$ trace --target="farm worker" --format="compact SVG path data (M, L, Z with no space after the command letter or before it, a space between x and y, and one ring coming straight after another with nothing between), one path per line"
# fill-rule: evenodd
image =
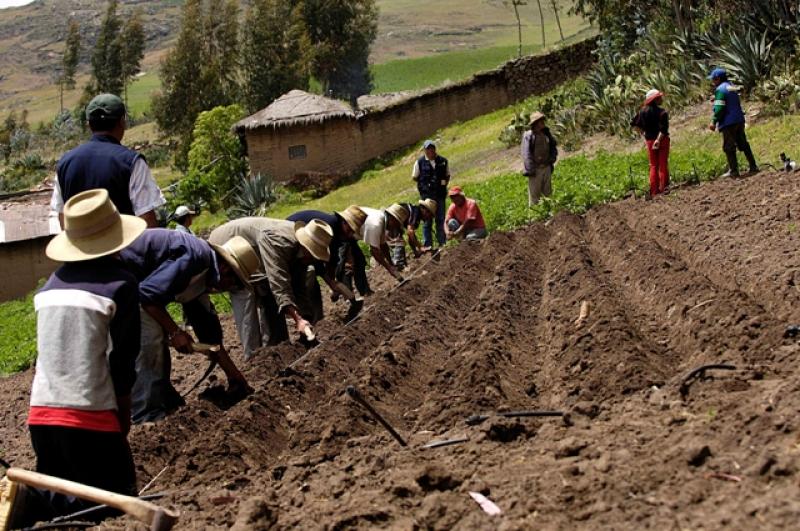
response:
M631 126L638 130L644 136L648 153L650 168L649 178L650 182L650 197L654 197L659 194L669 192L669 171L668 162L670 145L668 112L661 107L663 100L663 93L656 89L651 89L646 94L644 103L640 110L631 122Z
M456 239L477 240L485 238L487 234L484 220L479 207L474 199L470 199L466 198L461 188L457 186L449 190L449 196L452 202L448 210L447 215L446 224L448 239Z
M237 236L247 242L258 261L258 275L252 280L253 291L239 289L231 291L231 300L238 333L248 359L263 345L274 345L289 339L286 315L294 321L296 331L307 336L314 334L312 325L322 318L322 306L321 293L314 274L309 275L308 268L319 261L325 263L330 261L330 247L334 231L326 222L315 220L307 223L258 217L246 217L227 222L213 231L208 238L213 245Z
M120 261L118 252L133 243L145 230L147 222L134 216L120 215L105 189L95 189L76 194L64 206L65 231L54 237L46 247L46 256L62 263L33 298L37 319L37 358L31 393L28 423L38 472L128 495L135 495L136 487L134 462L126 439L130 426L131 389L136 378L135 363L140 341L139 297L136 279ZM25 487L24 495L17 494L21 513L9 528L25 527L88 507L81 501Z
M345 264L350 261L359 292L364 295L370 292L366 273L366 259L357 244L356 233L362 228L367 216L360 207L352 205L343 211L330 213L314 210L299 211L287 217L289 221L308 223L315 219L323 221L333 229L333 236L330 246L330 260L325 264L319 261L315 264L317 275L322 277L334 293L334 299L341 295L351 299L351 309L356 313L355 308L360 309L362 302L356 300L350 291L352 288L346 280L345 275ZM343 282L348 292L341 293L337 282Z
M194 235L194 233L190 228L193 221L193 218L197 213L184 205L179 205L176 209L173 216L175 220L176 224L175 230L189 234Z
M370 247L372 257L396 279L402 281L402 277L391 261L391 253L386 240L394 239L402 234L403 227L408 218L408 211L399 204L394 204L383 210L361 207L367 215L365 222L358 236Z
M552 192L551 179L554 166L558 156L557 144L545 124L545 115L540 112L535 112L531 115L529 123L530 129L523 134L521 145L521 151L524 169L523 175L528 177L529 207L537 204L541 196L550 196Z
M739 177L737 154L737 149L743 152L749 164L749 173L758 173L758 167L745 133L745 117L741 104L740 98L734 87L728 81L727 72L721 68L716 68L708 76L715 88L713 103L713 114L709 127L710 131L719 130L723 136L723 149L729 165L729 170L724 176Z
M171 364L169 346L184 354L193 352L193 340L190 334L179 327L167 311L166 306L173 301L182 304L185 317L201 342L221 346L216 360L227 376L230 394L235 395L249 394L252 390L225 350L219 319L208 297L208 292L224 292L247 286L252 275L258 269L258 259L248 244L240 238L233 238L220 245L214 245L188 234L168 229L149 229L133 244L120 253L124 263L139 281L139 293L142 327L140 352L136 362L137 380L132 393L132 417L134 423L159 420L184 403L170 381Z
M416 232L422 222L430 221L435 218L438 207L438 203L432 199L427 199L423 200L419 200L417 204L403 203L399 205L408 212L408 218L405 223L406 235L410 247L416 258L418 258L425 252L431 250L422 247L416 235ZM405 266L406 261L405 246L402 233L396 239L400 242L392 247L392 261L395 266Z
M146 220L148 227L157 227L155 209L165 204L165 198L155 182L144 158L136 152L121 145L127 125L125 105L119 97L111 94L100 94L92 99L86 107L85 112L92 135L90 140L63 155L56 166L56 176L50 209L58 213L62 229L64 224L62 211L66 201L76 194L89 189L102 188L108 191L112 201L122 214L139 216Z
M437 154L436 146L432 140L426 140L423 145L424 154L415 162L412 171L412 179L417 182L417 186L421 200L432 199L437 202L438 208L435 216L436 236L439 246L443 246L447 242L444 227L444 208L448 185L451 177L449 164L447 159ZM427 249L432 248L432 227L434 220L428 220L423 223L423 246Z

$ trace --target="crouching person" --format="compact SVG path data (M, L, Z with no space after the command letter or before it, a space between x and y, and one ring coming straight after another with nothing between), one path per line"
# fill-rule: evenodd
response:
M192 353L193 338L176 324L166 309L168 303L177 302L183 304L186 317L200 341L221 346L216 360L227 376L230 394L246 394L252 391L222 345L222 332L218 317L206 295L210 292L219 292L243 289L249 286L249 278L258 268L258 259L247 243L239 237L215 246L192 235L167 229L150 229L120 254L123 262L138 279L142 329L140 353L136 363L137 380L132 393L132 417L134 423L160 420L185 402L170 382L171 364L169 345L183 353Z
M448 239L480 240L486 237L487 233L484 220L479 207L474 199L470 199L466 198L461 188L456 186L449 191L449 196L452 202L447 212L446 229Z
M64 210L64 230L47 245L47 257L65 263L55 271L34 298L37 321L37 359L31 394L28 422L38 472L123 494L136 494L135 468L127 440L130 423L130 393L136 376L134 367L140 340L139 298L136 279L120 261L118 253L133 242L145 231L146 222L140 218L119 214L106 190L96 189L79 193L67 201ZM25 487L18 491L11 528L22 527L87 508L90 504L68 497Z

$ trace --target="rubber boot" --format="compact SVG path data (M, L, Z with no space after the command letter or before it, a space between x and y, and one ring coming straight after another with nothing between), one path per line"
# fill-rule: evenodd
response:
M729 168L729 172L722 176L733 177L739 177L739 173L737 156L735 151L731 152L725 152L728 163Z

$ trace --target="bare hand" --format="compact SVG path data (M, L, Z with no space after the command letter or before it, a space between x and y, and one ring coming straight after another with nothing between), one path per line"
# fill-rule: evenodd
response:
M296 322L296 331L301 334L306 335L307 328L313 335L313 330L312 326L308 320L301 318Z
M193 351L192 347L193 339L188 333L182 330L178 330L170 335L170 345L179 352L187 354Z
M712 123L710 124L709 125L709 130L711 131L715 131L716 129L716 125Z

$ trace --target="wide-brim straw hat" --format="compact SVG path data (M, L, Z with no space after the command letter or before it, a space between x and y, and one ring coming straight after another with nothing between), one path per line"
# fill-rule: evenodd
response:
M419 205L429 211L433 215L435 216L437 211L438 205L437 201L429 198L429 199L420 200Z
M537 122L546 118L546 116L542 113L537 111L533 113L530 117L529 122L529 126L531 126Z
M386 209L386 213L396 219L401 225L406 223L409 215L409 211L397 202Z
M644 105L648 105L658 98L665 96L662 92L656 89L650 89L646 94Z
M143 233L147 226L143 219L128 215L120 215L105 189L95 189L82 192L69 199L64 206L64 231L54 237L49 243L46 249L46 255L53 260L63 262L73 262L93 259L113 254L130 245Z
M330 261L330 246L333 236L333 230L328 224L323 221L314 219L307 224L300 222L295 222L295 235L300 244L307 250L308 250L315 259L326 262Z
M260 267L260 261L257 255L247 240L240 236L234 236L222 245L210 244L214 249L225 261L233 270L242 283L244 287L250 288L252 279Z
M351 205L345 210L338 213L345 221L352 230L357 233L365 223L367 215L361 208L355 205Z

